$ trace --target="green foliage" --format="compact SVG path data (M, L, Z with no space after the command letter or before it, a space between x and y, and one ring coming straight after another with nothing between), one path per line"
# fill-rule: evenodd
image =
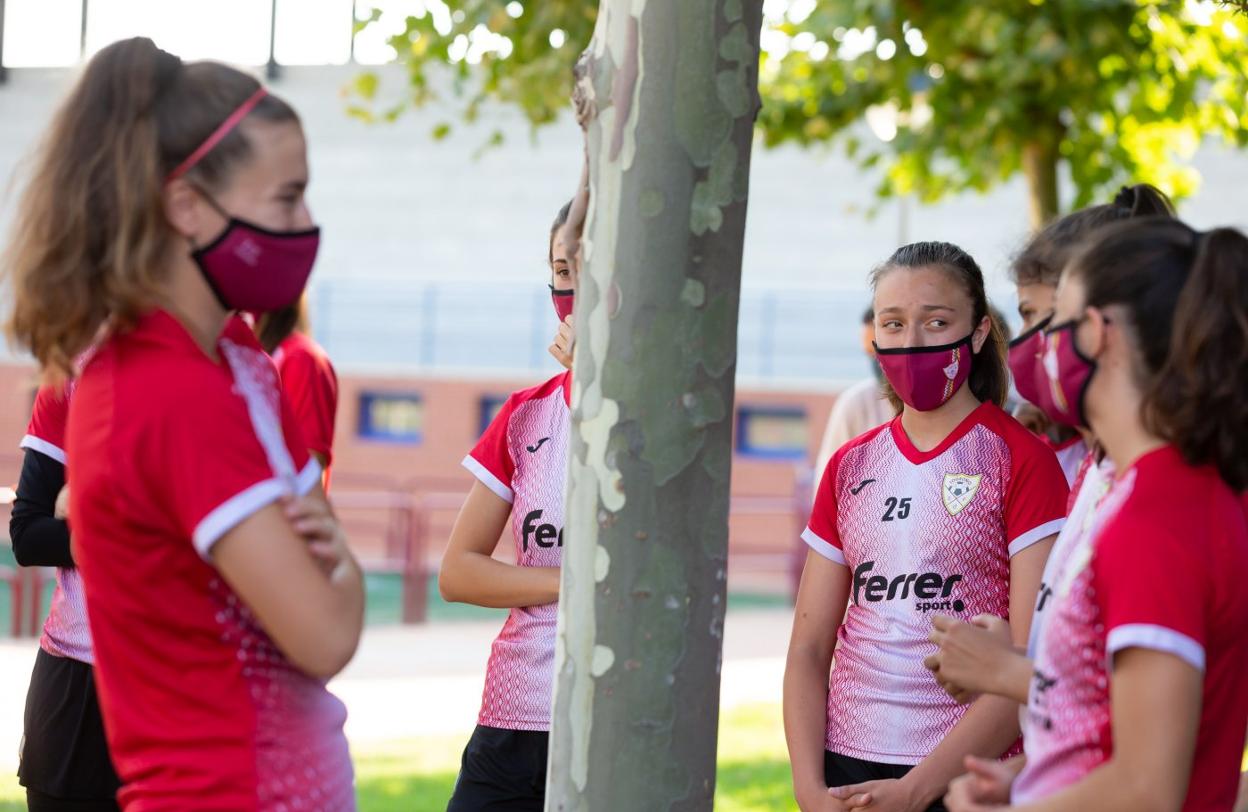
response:
M985 190L1019 172L1027 144L1055 145L1074 182L1076 208L1105 197L1110 189L1129 180L1150 181L1180 198L1193 193L1200 178L1186 164L1204 136L1220 136L1241 148L1248 140L1248 20L1210 4L1116 0L972 0L939 4L854 1L821 4L801 22L787 20L778 27L789 38L787 54L774 49L765 58L766 101L761 125L769 145L790 141L804 144L842 139L859 164L882 163L886 168L879 194L914 193L927 202L960 190ZM853 137L861 130L850 126L866 116L884 121L875 127L892 140Z
M1248 18L1231 3L1146 0L951 0L940 3L877 0L793 1L765 22L761 79L764 104L758 127L766 144L839 144L858 165L883 169L878 195L913 194L928 203L960 190L984 191L1020 172L1026 144L1054 145L1073 181L1075 207L1104 198L1117 184L1148 180L1180 199L1195 192L1200 176L1186 163L1204 137L1219 137L1240 148L1248 142ZM569 106L571 67L592 34L597 4L591 0L426 0L426 9L407 19L405 31L390 40L410 79L406 100L385 113L392 119L406 106L429 103L446 87L463 121L473 122L487 100L517 105L535 128L554 121ZM355 85L353 114L367 116L377 94L376 80L363 78ZM445 138L450 126L444 123L433 135Z

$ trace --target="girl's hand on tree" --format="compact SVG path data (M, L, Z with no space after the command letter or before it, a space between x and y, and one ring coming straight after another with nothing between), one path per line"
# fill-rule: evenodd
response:
M553 342L548 348L548 352L566 369L572 369L573 351L575 340L575 335L573 323L573 316L569 314L560 325Z

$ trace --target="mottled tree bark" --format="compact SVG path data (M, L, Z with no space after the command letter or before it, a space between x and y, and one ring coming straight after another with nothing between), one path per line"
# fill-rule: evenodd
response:
M591 199L582 245L584 263L578 281L572 439L547 809L610 812L711 809L714 794L719 683L725 601L737 314L753 123L758 108L757 77L761 0L602 0L577 107L587 111Z

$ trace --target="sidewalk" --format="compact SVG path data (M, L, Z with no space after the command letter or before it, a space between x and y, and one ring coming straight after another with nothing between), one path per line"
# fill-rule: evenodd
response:
M475 724L490 645L500 626L496 621L440 623L423 626L368 627L355 659L329 686L348 706L349 714L346 731L354 749L366 749L371 743L433 735L468 734ZM724 709L757 702L778 703L791 615L787 610L731 611L725 624L725 642L720 705ZM24 700L37 646L36 641L0 642L0 760L0 770L15 770L21 733Z

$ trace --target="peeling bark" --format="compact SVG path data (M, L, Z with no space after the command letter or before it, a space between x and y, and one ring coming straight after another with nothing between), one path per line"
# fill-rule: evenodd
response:
M595 37L581 68L578 112L587 111L591 198L582 241L583 263L578 282L572 438L547 810L710 810L714 794L720 660L726 595L727 542L737 318L752 131L758 106L757 73L761 0L602 0Z

